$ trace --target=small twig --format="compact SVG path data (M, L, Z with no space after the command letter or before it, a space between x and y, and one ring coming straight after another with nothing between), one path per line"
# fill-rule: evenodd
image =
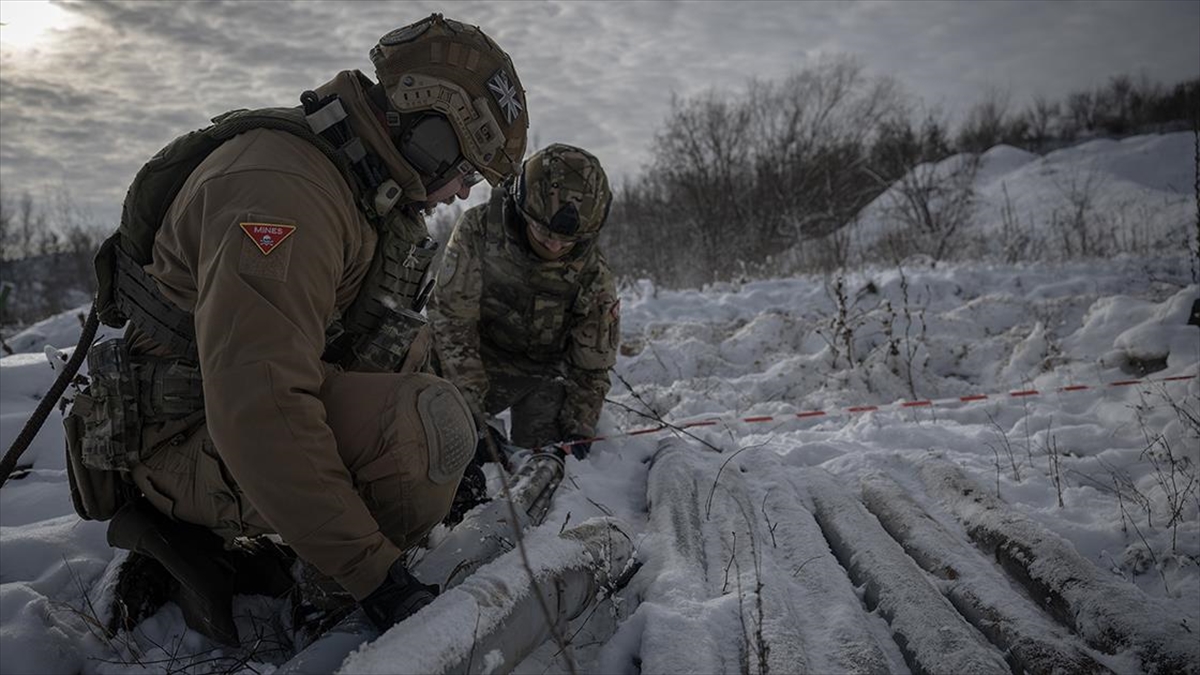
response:
M777 548L777 544L774 532L779 523L772 524L770 521L765 505L771 489L768 489L763 498L761 509L762 512L772 539L773 548Z
M473 633L473 639L470 651L468 657L466 672L471 673L474 662L474 656L478 641L478 630L482 611L478 609Z
M994 464L996 472L996 497L1001 499L1001 472L999 454L994 445L987 443L986 446L994 453Z
M644 406L648 413L642 413L647 416L661 420L662 414L646 401L621 374L614 369L609 370L621 383L629 392L632 397ZM632 409L629 412L639 412Z
M1133 526L1135 533L1141 541L1151 559L1152 565L1158 572L1164 585L1164 591L1169 595L1170 591L1166 577L1152 548L1132 518L1130 518L1130 524ZM1124 508L1122 503L1122 509Z
M606 515L606 516L613 517L613 511L607 507L593 500L592 498L588 497L587 500L590 503Z
M1009 461L1013 474L1014 481L1021 483L1021 478L1019 468L1012 446L1007 434L995 419L989 410L984 409L985 414L988 418L990 424L995 429L1001 440Z
M738 603L738 615L742 631L743 643L743 647L739 655L739 661L743 675L749 675L749 660L750 640L749 632L746 625L744 607L744 595L742 591L740 580L740 565L738 565L736 576L736 580Z
M763 587L761 571L761 558L756 547L752 529L750 539L755 569L756 584L755 589L755 603L758 614L756 619L755 634L756 647L755 651L759 665L759 675L769 675L769 667L768 660L770 648L766 642L763 630L764 616L762 593Z
M680 426L668 422L639 396L633 388L620 374L613 370L612 372L629 391L631 395L652 412L647 413L607 397L605 401L644 418L653 420L665 429L669 429L693 439L716 452L721 452L720 448L704 440Z
M715 492L720 476L726 466L739 454L747 450L763 447L766 443L761 443L755 445L747 446L740 449L735 452L722 463L715 477L709 494L706 501L705 515L707 520L710 518L712 505Z
M814 556L807 559L800 564L793 572L792 576L793 578L797 577L802 570L807 564L816 560L820 559L821 556Z
M724 577L722 589L722 595L726 593L728 589L728 577L731 566L735 564L736 556L736 550L737 542L736 531L732 531L733 541L733 545L729 561L724 571Z

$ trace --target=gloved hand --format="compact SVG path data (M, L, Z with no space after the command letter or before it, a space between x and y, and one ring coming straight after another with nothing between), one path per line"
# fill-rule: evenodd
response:
M433 601L439 591L438 585L424 585L409 573L401 558L396 560L390 568L383 584L360 602L364 612L381 633L412 615Z
M449 512L442 522L449 527L453 527L463 520L465 514L480 504L490 501L487 491L487 483L486 478L477 460L473 460L468 465L456 491Z
M485 424L476 447L474 463L481 464L498 459L508 470L506 447L510 444L502 431L492 424Z
M571 455L582 461L588 457L592 443L585 440L588 436L577 434L571 434L566 437L565 441L572 444L563 446L566 453Z

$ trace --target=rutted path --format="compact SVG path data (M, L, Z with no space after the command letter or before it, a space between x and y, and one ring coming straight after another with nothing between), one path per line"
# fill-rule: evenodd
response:
M771 453L718 454L680 440L666 440L654 458L648 479L649 529L661 553L636 613L641 615L641 672L787 673L808 672L1021 673L1200 673L1200 640L1167 609L1132 586L1111 581L1065 542L990 496L953 465L940 459L923 464L919 471L926 492L918 498L889 477L875 473L853 486L822 470L782 465Z

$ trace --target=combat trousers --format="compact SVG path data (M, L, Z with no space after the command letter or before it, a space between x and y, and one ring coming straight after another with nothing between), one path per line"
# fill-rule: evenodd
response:
M565 380L553 365L537 364L486 349L481 352L488 380L488 391L484 405L486 413L494 415L511 408L511 440L517 447L534 448L562 440L563 436L558 419L566 395Z
M440 378L425 374L379 374L330 371L318 395L326 407L326 420L337 442L337 449L359 493L378 524L379 531L402 550L417 544L449 511L465 462L452 461L453 480L435 482L430 479L432 461L436 472L446 469L441 454L446 434L461 434L473 440L475 431L467 407L457 390ZM226 539L272 533L273 529L233 481L219 457L202 420L184 420L145 432L143 447L161 446L132 470L133 480L155 507L176 519L209 528ZM316 536L323 539L303 548L323 552L313 556L298 552L356 596L363 597L383 581L390 563L351 549L360 545L342 532L321 530ZM440 397L449 407L460 406L443 419L462 420L469 429L437 429L438 423L421 414L417 398L432 388L454 392ZM296 494L295 510L305 509L304 494ZM313 522L327 521L330 514L312 513ZM279 480L287 481L288 467L279 467Z

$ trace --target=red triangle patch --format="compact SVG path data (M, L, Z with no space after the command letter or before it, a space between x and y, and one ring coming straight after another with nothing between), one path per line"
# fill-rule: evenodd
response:
M268 255L296 230L296 226L280 224L243 222L239 225L264 255Z

